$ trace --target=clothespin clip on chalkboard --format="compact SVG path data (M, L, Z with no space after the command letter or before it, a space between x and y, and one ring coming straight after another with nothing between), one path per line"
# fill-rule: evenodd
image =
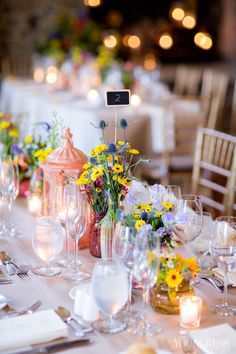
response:
M106 106L115 108L115 143L116 145L117 137L117 132L118 114L118 108L121 106L128 106L130 103L130 90L122 90L116 91L118 90L114 90L112 91L107 91L105 97L106 102Z

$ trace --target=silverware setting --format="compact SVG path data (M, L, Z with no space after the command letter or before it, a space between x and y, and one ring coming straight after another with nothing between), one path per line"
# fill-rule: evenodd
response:
M215 287L219 292L223 293L224 289L224 285L223 282L213 275L211 275L202 273L198 276L202 279L203 279L207 281Z
M25 265L19 265L19 266L14 262L6 251L1 251L0 254L0 259L5 267L7 272L9 276L17 275L22 279L30 279L28 272L29 271L29 267Z
M71 312L64 307L60 306L55 310L55 311L63 321L67 323L73 330L76 336L80 337L84 337L86 333L92 332L92 329L90 328L83 328L77 321L73 316Z
M4 314L0 315L0 319L13 317L27 314L31 314L33 313L41 306L42 302L38 300L33 304L25 309L21 311L15 311L17 310L10 311Z

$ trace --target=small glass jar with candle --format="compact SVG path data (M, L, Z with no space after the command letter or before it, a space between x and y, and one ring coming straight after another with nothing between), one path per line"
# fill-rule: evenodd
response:
M198 328L200 325L201 314L202 300L200 297L196 296L184 296L179 299L180 308L180 326L184 328Z
M42 199L40 195L36 193L31 193L28 197L28 208L29 212L38 216L40 216L42 213Z

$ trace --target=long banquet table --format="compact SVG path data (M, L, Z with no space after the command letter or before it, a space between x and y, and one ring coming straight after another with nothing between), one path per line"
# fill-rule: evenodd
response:
M37 276L30 272L30 279L21 279L17 275L13 276L14 280L12 284L0 286L0 293L12 299L11 306L17 309L21 309L30 305L35 301L39 299L43 302L40 309L54 309L58 306L64 306L73 311L73 301L69 296L69 290L77 285L77 282L68 281L63 279L62 275L50 278ZM34 217L27 211L25 199L18 199L14 206L14 219L17 225L22 231L21 236L14 238L0 239L0 250L4 250L8 251L11 257L19 264L27 264L33 267L40 264L39 260L32 250L31 241L31 237L34 221ZM111 334L91 333L92 343L88 345L63 351L67 353L80 353L87 354L102 353L117 354L126 349L128 345L137 341L138 337L125 331L117 334ZM154 336L151 340L157 346L170 350L174 353L182 353L180 342L180 336L179 315L165 315L157 313L150 309L150 317L153 322L160 324L163 330L161 334ZM222 301L222 295L217 292L211 285L202 280L195 288L197 294L203 298L203 307L201 324L201 328L203 328L222 323L227 322L232 325L236 324L236 318L223 319L209 312L208 307ZM93 258L86 249L80 252L80 258L82 262L82 269L91 273L97 259ZM135 299L134 306L140 309L142 305L141 302L141 291L135 290ZM229 302L236 306L236 289L229 289ZM11 339L14 340L14 334Z

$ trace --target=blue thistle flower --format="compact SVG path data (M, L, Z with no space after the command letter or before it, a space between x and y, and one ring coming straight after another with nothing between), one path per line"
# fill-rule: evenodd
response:
M93 164L94 163L96 163L96 159L93 157L89 157L89 162Z
M112 154L115 153L116 153L116 148L115 144L111 143L112 144L109 144L108 148L108 152Z
M146 221L148 217L148 213L144 211L144 212L141 213L141 219L145 221Z

